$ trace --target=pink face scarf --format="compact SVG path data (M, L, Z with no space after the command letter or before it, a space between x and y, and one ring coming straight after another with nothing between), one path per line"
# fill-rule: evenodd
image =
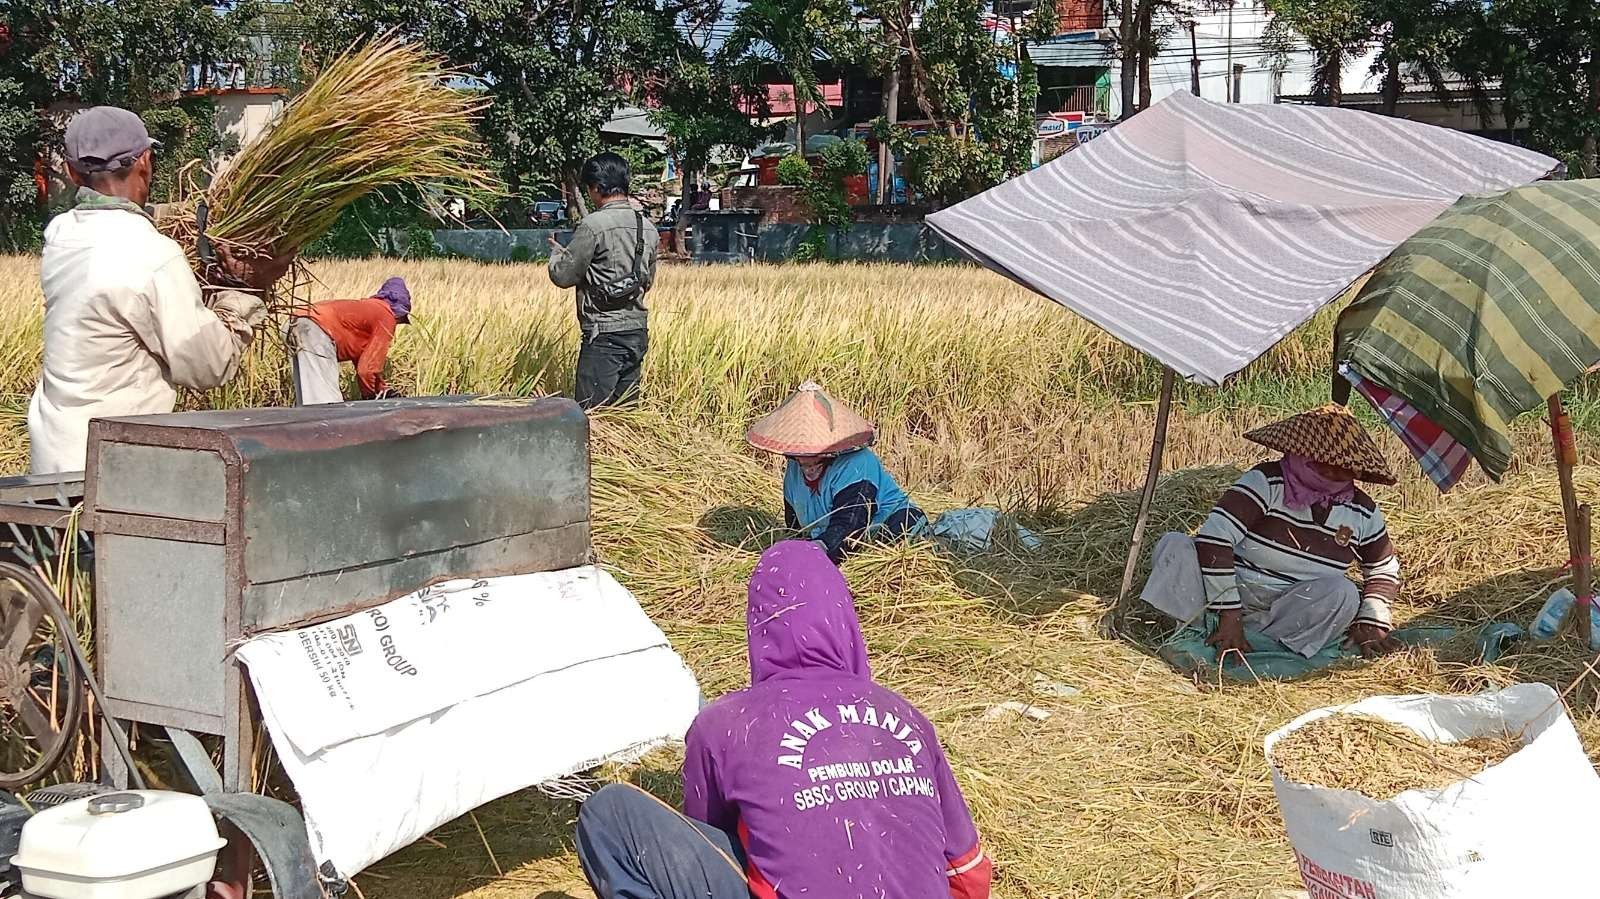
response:
M1311 460L1307 457L1292 454L1284 456L1281 464L1284 475L1284 504L1291 509L1308 509L1319 506L1330 506L1335 503L1351 501L1354 497L1355 486L1352 480L1335 480L1327 478L1319 472Z

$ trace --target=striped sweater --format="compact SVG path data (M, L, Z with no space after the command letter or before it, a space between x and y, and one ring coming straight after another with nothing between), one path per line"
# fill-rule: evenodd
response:
M1398 594L1400 567L1381 512L1369 496L1357 488L1353 500L1310 510L1290 510L1284 503L1284 482L1281 464L1274 460L1247 471L1222 497L1194 537L1210 610L1217 611L1243 608L1240 585L1269 594L1287 589L1297 583L1332 576L1346 575L1354 563L1362 570L1362 599L1356 622L1392 628L1389 603Z

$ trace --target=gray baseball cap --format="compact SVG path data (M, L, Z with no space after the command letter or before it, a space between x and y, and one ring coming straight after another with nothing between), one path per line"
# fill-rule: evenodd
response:
M98 106L78 112L69 123L64 136L65 158L71 167L81 173L106 172L127 167L151 147L160 147L160 142L152 139L139 116L125 109L108 106Z

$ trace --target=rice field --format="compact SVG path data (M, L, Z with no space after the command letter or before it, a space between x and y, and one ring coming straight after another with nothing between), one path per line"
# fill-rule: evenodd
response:
M651 299L654 317L643 407L597 418L593 443L596 549L668 634L713 696L743 685L743 582L781 513L775 464L742 446L742 428L809 377L882 424L882 455L929 510L983 503L1014 511L1045 540L1042 550L956 559L923 545L881 549L847 564L879 679L915 701L938 727L997 867L996 897L1266 897L1299 887L1260 748L1264 735L1310 708L1382 693L1475 690L1524 678L1570 684L1584 664L1574 646L1527 648L1494 668L1469 664L1460 648L1414 652L1290 684L1196 684L1170 671L1142 644L1105 635L1103 597L1115 593L1144 467L1159 373L1151 363L1058 308L987 272L961 267L819 266L664 269ZM1566 555L1547 438L1535 419L1521 423L1518 460L1502 485L1474 481L1440 498L1392 436L1374 431L1403 482L1375 493L1386 509L1407 572L1401 617L1460 622L1530 618ZM408 393L568 391L576 343L571 294L553 289L539 266L373 260L316 265L312 299L366 295L391 274L407 278L416 302L415 324L400 329L390 379ZM530 792L490 805L357 878L364 896L418 899L588 896L570 848L574 803ZM1239 433L1326 397L1331 317L1306 326L1224 390L1185 389L1173 420L1153 529L1192 527L1235 473L1263 457ZM37 260L0 257L0 473L26 469L24 410L40 362ZM239 381L214 395L184 398L188 406L282 404L287 370L274 341L264 340ZM1600 491L1592 387L1573 399L1586 453L1579 485L1589 497ZM674 757L664 752L631 769L605 772L674 798ZM1591 751L1600 749L1593 687L1573 693L1574 715ZM1051 712L1045 721L984 716L989 707L1015 699ZM1066 698L1039 691L1040 678L1080 689Z

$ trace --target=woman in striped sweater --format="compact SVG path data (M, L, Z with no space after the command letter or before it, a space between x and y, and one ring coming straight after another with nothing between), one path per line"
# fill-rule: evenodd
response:
M1142 595L1153 606L1206 635L1207 656L1285 651L1321 663L1353 649L1368 657L1397 649L1389 607L1399 588L1400 566L1380 508L1354 481L1392 484L1394 479L1376 446L1344 406L1330 405L1245 434L1248 439L1284 453L1282 459L1252 467L1225 493L1195 536L1168 534L1156 545L1151 578ZM1360 588L1346 574L1354 566L1361 570Z

